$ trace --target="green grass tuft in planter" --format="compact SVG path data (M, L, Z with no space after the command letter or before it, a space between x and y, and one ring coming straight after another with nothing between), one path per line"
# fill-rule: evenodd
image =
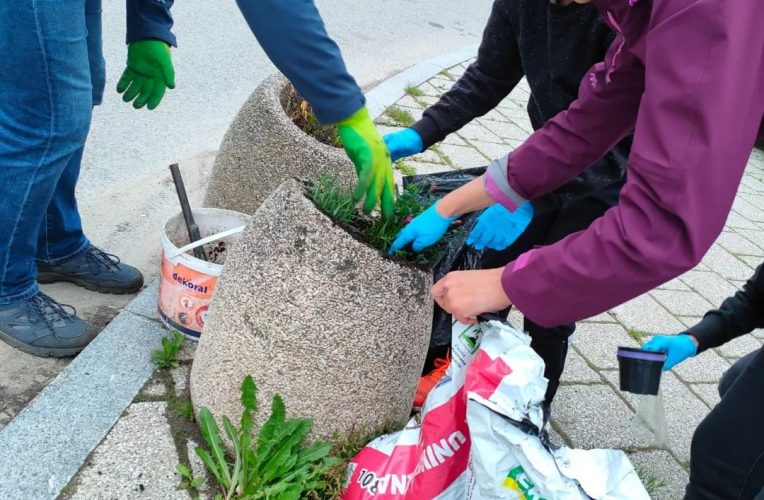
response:
M373 248L386 253L402 228L412 219L424 211L434 200L422 194L420 185L410 184L395 200L393 217L389 219L366 215L360 212L352 198L352 193L338 186L335 178L329 175L324 175L315 183L308 186L310 197L320 210L338 224ZM432 266L440 259L449 236L453 232L449 232L442 241L420 252L406 250L398 252L392 257L421 265Z

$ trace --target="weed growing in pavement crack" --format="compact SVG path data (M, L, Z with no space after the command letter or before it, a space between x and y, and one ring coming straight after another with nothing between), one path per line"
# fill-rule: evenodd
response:
M648 335L648 333L634 328L627 328L627 334L639 344L642 345L644 342L644 336Z
M251 376L246 376L241 387L241 402L244 409L237 428L226 416L222 418L223 430L233 448L231 456L226 455L217 421L207 408L202 408L199 413L199 424L208 449L197 447L195 451L223 492L223 500L240 499L254 500L263 499L292 499L303 498L309 491L319 495L327 486L323 478L324 474L339 463L337 459L330 457L331 444L319 441L307 447L302 443L312 428L312 419L287 418L283 400L277 395L272 399L271 415L261 428L257 436L252 436L254 415L257 411L256 395L257 389ZM188 473L184 481L196 481L184 466L177 469L180 474Z
M645 470L640 468L636 471L639 477L645 487L645 489L651 498L654 497L656 492L666 486L666 482L663 480L653 475L648 474Z
M161 369L176 368L179 366L179 362L177 358L178 353L185 340L184 335L174 330L171 337L165 337L161 339L162 348L158 350L153 350L151 356L152 360L157 367Z
M190 469L186 465L182 464L176 464L176 471L180 474L183 479L178 487L182 489L190 489L198 493L198 491L203 485L206 479L202 476L198 477L194 477Z
M401 160L396 163L396 167L403 175L408 176L412 176L418 174L415 168Z
M338 459L338 463L327 471L324 476L325 488L320 491L311 491L306 497L312 500L333 500L341 497L347 472L347 464L372 440L377 437L395 432L405 425L405 422L388 421L378 428L371 430L360 428L355 430L344 436L335 435L332 439L332 455Z
M391 106L386 109L385 113L389 118L393 120L394 125L405 127L409 127L414 124L415 120L409 112L403 109L396 106Z
M419 88L413 85L407 85L405 89L405 93L410 96L415 97L420 97L424 95L424 92Z
M192 402L186 397L173 397L168 401L168 405L171 410L175 412L175 414L184 419L188 421L194 421L194 415Z

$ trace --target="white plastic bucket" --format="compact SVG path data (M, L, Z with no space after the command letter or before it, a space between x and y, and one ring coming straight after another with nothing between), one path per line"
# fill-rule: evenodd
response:
M249 215L221 209L201 208L192 211L202 239L190 245L187 229L181 212L167 219L164 225L161 241L162 251L158 307L160 318L165 325L182 333L191 340L198 340L204 326L209 305L226 257L249 221ZM193 254L193 249L204 244L208 254L213 254L209 261L198 260Z

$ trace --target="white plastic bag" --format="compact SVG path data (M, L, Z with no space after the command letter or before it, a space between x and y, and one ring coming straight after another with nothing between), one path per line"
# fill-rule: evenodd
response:
M413 419L403 431L379 438L373 441L349 463L343 500L390 499L463 499L470 451L469 432L466 420L466 397L463 390L468 367L477 353L485 325L468 326L455 323L452 329L451 363L444 376L427 397L421 416L421 426Z
M543 360L530 348L530 337L504 323L492 321L470 326L455 323L452 332L452 362L444 377L428 396L423 409L421 426L412 420L403 431L374 440L348 465L345 500L390 499L442 500L483 499L559 499L563 500L596 499L650 499L626 456L619 450L550 450L538 436L543 423L542 403L546 389Z
M668 449L669 444L668 429L663 402L662 390L660 388L657 395L637 395L638 401L637 406L637 410L632 420L632 427L637 435L641 435L646 436L648 440L652 441L653 446L663 449Z

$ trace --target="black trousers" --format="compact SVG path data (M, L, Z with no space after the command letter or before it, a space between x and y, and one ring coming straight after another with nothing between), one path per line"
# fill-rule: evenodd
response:
M764 374L764 347L738 360L723 377L719 386L721 401L699 425L694 434L691 447L690 472L690 481L686 489L685 500L691 500L764 499Z
M596 198L584 198L578 202L542 213L536 215L527 229L514 244L502 251L486 251L481 262L481 268L486 269L501 267L513 261L522 254L534 247L552 244L571 234L585 229L595 220L601 216L609 209L610 205ZM559 382L563 371L568 350L568 341L575 329L575 324L562 325L550 328L541 327L526 318L523 327L529 334L532 340L531 347L541 356L545 363L545 376L549 381L546 397L547 405L551 404L559 386ZM508 309L501 313L505 317L510 313Z

